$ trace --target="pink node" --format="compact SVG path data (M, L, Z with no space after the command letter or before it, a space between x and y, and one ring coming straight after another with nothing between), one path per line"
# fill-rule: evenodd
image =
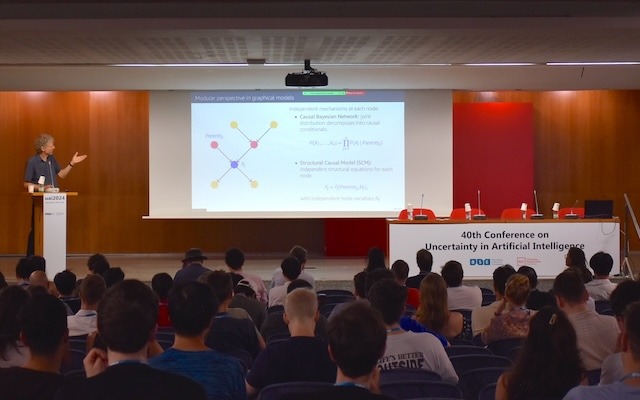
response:
M255 148L254 149L258 147L258 141L252 140L250 143L251 148Z
M211 148L213 149L217 149L219 145L220 144L216 141L212 141L210 144Z

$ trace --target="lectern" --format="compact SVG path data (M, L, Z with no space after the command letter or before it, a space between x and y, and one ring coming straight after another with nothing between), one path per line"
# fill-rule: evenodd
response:
M67 246L66 242L67 236L67 199L71 196L77 196L78 192L60 192L56 193L34 192L32 196L34 207L34 247L35 253L43 256L46 260L46 274L51 281L57 273L66 269Z

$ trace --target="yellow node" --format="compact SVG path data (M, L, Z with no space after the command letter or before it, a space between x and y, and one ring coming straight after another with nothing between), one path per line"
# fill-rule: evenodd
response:
M278 124L276 121L271 121L270 126L270 128L274 129L277 128Z
M213 181L212 181L210 185L212 189L217 189L219 186L219 181L217 180Z
M255 189L256 188L258 187L258 181L254 180L253 179L250 183L250 186Z
M237 121L233 121L230 123L230 127L233 129L237 129L239 124L238 123Z

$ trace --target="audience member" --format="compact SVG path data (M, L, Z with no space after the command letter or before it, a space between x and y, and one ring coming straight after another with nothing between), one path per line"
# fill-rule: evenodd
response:
M576 333L572 325L564 313L552 307L545 307L532 317L529 332L514 364L509 370L500 376L496 389L495 400L515 400L558 399L565 395L570 389L580 384L585 376L585 372L577 345Z
M0 368L0 383L3 400L34 399L42 400L53 399L55 393L62 385L64 381L60 371L61 363L64 355L68 350L67 321L66 309L62 303L52 295L43 295L32 298L25 304L20 313L20 336L22 341L29 349L30 355L22 367Z
M202 265L203 261L208 259L208 257L204 255L201 249L197 248L191 248L185 252L185 256L182 260L182 265L181 269L177 271L173 279L174 286L186 282L195 281L203 274L212 271Z
M219 304L218 308L207 336L205 342L208 347L215 349L224 353L231 353L238 349L246 351L254 358L257 356L264 344L258 334L255 326L250 318L232 318L227 311L233 295L233 285L230 272L218 270L212 272L207 275L207 283L212 289L218 300Z
M1 271L0 273L0 289L4 289L3 288L8 286L4 275Z
M636 301L640 300L640 282L628 279L619 283L612 293L610 298L611 304L611 309L617 321L620 331L624 331L624 312L628 305ZM621 339L619 336L616 350L618 351L610 355L604 360L601 369L600 384L608 384L620 381L625 376L622 360L622 353L620 347Z
M106 257L103 254L97 253L89 257L87 261L87 266L90 274L96 274L101 276L111 267Z
M301 272L299 278L308 281L313 287L315 284L315 278L309 272L305 270L307 259L307 250L300 246L296 245L290 250L289 255L295 257L300 261L301 265ZM281 266L274 270L271 281L270 289L285 284L287 281L282 272Z
M596 301L605 300L609 300L611 294L616 287L616 284L610 281L609 276L613 266L613 258L609 254L602 252L598 252L592 256L589 263L594 272L594 279L584 284L590 297Z
M407 287L407 300L407 304L412 306L416 310L420 304L420 291L417 289L412 287L408 287L406 283L408 277L409 269L409 265L403 260L395 260L391 267L391 270L393 274L396 281L400 284Z
M81 306L80 298L75 294L76 288L76 275L67 269L56 274L54 278L54 284L58 294L58 298L67 305L73 314L77 313Z
M289 256L282 260L281 265L282 272L287 281L284 285L277 286L270 290L268 296L268 306L271 307L275 305L282 305L287 294L287 287L291 281L298 279L301 272L301 264L297 257Z
M28 257L27 256L27 261L30 266L31 271L39 271L46 272L46 261L44 257L36 255L32 255Z
M420 283L424 277L431 273L432 268L433 264L433 256L428 250L424 249L419 249L416 254L416 262L419 269L420 270L418 274L414 276L408 278L406 282L406 286L418 289L420 288Z
M365 271L370 272L376 269L386 269L385 255L383 250L378 247L373 247L369 249L367 256L367 263Z
M526 307L532 310L538 310L544 307L549 306L555 307L556 305L554 296L550 293L537 290L538 280L536 270L529 266L522 266L518 269L517 273L525 275L529 280L530 290L529 296L527 300Z
M19 286L8 286L0 291L0 367L23 366L29 356L29 350L20 339L20 327L18 317L20 310L29 301L29 293Z
M282 400L293 400L303 398L307 400L390 400L390 398L379 394L379 376L380 372L376 365L379 359L384 353L386 339L385 326L378 313L365 304L356 303L330 321L327 340L329 355L337 366L337 373L335 385L319 391L301 394L290 394L282 396Z
M47 292L49 292L50 286L50 282L45 272L41 270L34 270L31 274L29 278L29 286L40 286L46 289Z
M444 336L449 340L457 339L468 340L472 340L471 326L460 312L454 311L449 311L447 307L447 288L444 279L438 274L433 273L426 276L421 283L419 297L420 303L415 316L416 321L425 327Z
M158 327L171 327L172 325L168 311L168 296L169 292L173 286L173 278L167 273L157 273L152 277L151 284L152 289L158 298L159 303L158 320Z
M102 276L103 276L107 289L124 280L126 276L120 267L111 267L104 272Z
M125 399L157 400L192 399L207 399L204 390L199 384L188 378L156 369L146 365L148 348L156 325L158 306L157 298L150 288L142 282L135 280L125 280L113 286L107 293L98 308L98 329L102 339L107 345L107 352L95 348L90 351L84 361L87 379L72 381L62 387L57 393L55 398L61 400L88 399L100 400Z
M624 313L624 328L622 332L621 341L623 368L625 375L617 382L611 384L596 386L580 386L573 389L563 398L566 400L580 400L584 399L595 400L604 399L637 400L640 396L640 302L636 301L628 306Z
M387 370L400 368L423 369L435 372L441 377L442 381L454 384L458 382L458 377L443 347L438 339L431 334L406 331L400 327L399 321L405 309L406 295L406 289L393 280L383 279L374 284L368 293L368 297L372 307L380 312L387 329L387 339L384 354L378 361L378 367L382 370Z
M70 337L87 335L93 332L97 329L97 322L98 320L97 311L99 303L105 295L106 289L106 285L104 280L100 275L92 274L85 277L82 282L80 288L80 297L81 305L80 309L76 314L69 316L67 321Z
M506 283L510 276L516 273L516 272L512 266L507 264L496 268L493 273L493 289L496 296L496 301L486 306L480 307L473 309L471 316L473 334L474 336L484 331L497 311L500 306L503 302Z
M204 388L209 400L223 400L246 399L246 392L244 382L244 369L238 360L205 346L205 338L209 330L214 315L219 305L218 300L210 287L204 283L191 281L173 287L168 295L169 313L175 333L175 338L173 346L157 356L149 359L149 365L155 368L185 376L194 380Z
M256 290L249 280L245 279L239 274L232 273L232 279L234 283L234 295L230 303L230 308L237 308L245 310L253 321L255 326L259 328L262 327L267 316L266 308L264 304L257 299Z
M530 320L534 312L525 307L526 302L530 291L529 280L525 275L517 273L509 277L505 289L505 295L501 304L496 311L489 325L481 334L482 341L486 344L502 339L517 338L525 338L528 334Z
M575 269L569 268L557 276L554 281L553 288L559 308L566 313L576 332L578 339L578 345L586 370L592 370L601 368L602 363L606 357L615 352L617 337L620 332L614 316L601 315L587 308L587 301L589 297L580 273Z
M229 272L233 272L241 275L252 283L253 287L257 289L256 293L258 300L266 304L268 301L268 293L263 280L259 276L243 271L245 259L244 253L239 248L230 248L225 254L225 263L229 269Z
M336 366L329 357L326 344L321 340L315 337L315 328L319 315L317 297L316 293L309 289L299 288L287 293L284 304L284 313L283 318L288 327L291 337L285 340L272 343L259 354L247 376L246 381L247 392L250 398L256 397L261 389L271 384L288 382L305 381L334 382L336 375Z
M289 333L289 329L284 320L284 307L283 310L278 310L269 312L265 321L261 329L261 333L263 338L267 339L274 335L284 334ZM315 327L315 337L323 338L326 336L328 320L320 314ZM287 289L289 293L296 289L303 288L314 290L310 283L302 279L296 279L290 283Z
M448 299L448 310L459 310L461 309L472 310L482 305L482 290L477 286L468 286L462 285L464 274L462 266L458 261L452 260L446 263L442 268L441 273L447 285Z
M354 302L345 302L337 304L331 311L329 315L328 320L330 320L337 315L347 307L352 304L357 303L362 303L368 306L369 302L366 295L366 278L369 274L365 271L361 271L355 275L353 279L354 283L354 293L356 298ZM386 270L380 270L385 272Z
M18 261L15 268L15 274L18 281L17 285L23 287L29 286L29 277L33 271L26 257L21 257Z
M577 268L585 284L586 283L592 280L593 276L587 267L587 263L585 254L583 250L577 247L570 247L565 257L565 266L570 267Z

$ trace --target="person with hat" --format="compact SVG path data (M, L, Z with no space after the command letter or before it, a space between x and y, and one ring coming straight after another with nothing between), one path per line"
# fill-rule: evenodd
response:
M209 258L204 255L201 249L197 248L192 248L186 251L184 259L182 261L183 264L181 269L177 271L173 280L175 286L186 282L195 281L204 273L212 271L203 266L202 262Z
M256 295L257 289L249 280L245 279L239 274L232 273L232 279L234 283L234 295L228 307L244 309L247 312L258 329L262 326L267 317L266 306L258 300Z

